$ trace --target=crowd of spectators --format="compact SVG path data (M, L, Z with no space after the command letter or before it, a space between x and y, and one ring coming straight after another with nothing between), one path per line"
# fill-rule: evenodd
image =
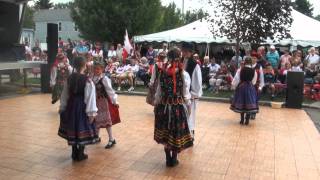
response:
M304 81L307 91L304 93L315 94L319 92L320 73L319 75L320 59L319 52L316 48L312 47L306 52L299 50L290 51L286 50L281 51L273 46L266 47L262 46L254 50L247 50L238 57L234 54L230 53L230 60L218 55L201 57L196 52L193 57L201 67L203 83L203 88L214 93L218 93L221 91L231 89L231 83L237 69L241 67L244 59L254 51L258 54L258 58L257 63L261 65L263 69L264 87L262 92L270 94L272 99L279 93L283 91L286 87L286 76L289 71L304 72L305 76ZM59 39L58 46L59 48L58 53L63 53L72 65L73 56L86 56L88 61L88 67L92 66L95 61L99 61L105 63L105 74L110 77L118 91L124 87L124 83L128 85L128 91L134 91L136 85L138 81L147 87L153 70L153 65L157 60L159 53L166 54L168 50L168 45L164 43L161 49L155 50L152 46L142 49L141 46L136 46L135 50L125 55L123 46L118 43L116 47L112 44L107 47L98 42L94 43L90 43L85 41L80 41L76 42L69 39L66 43ZM26 43L26 56L28 60L36 61L46 59L46 56L39 46L39 43L36 42L35 46L31 49ZM40 70L33 70L34 74L38 74Z

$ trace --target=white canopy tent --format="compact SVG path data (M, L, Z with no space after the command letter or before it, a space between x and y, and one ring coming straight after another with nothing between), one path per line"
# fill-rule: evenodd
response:
M207 43L234 43L234 41L231 41L225 37L214 37L210 30L210 24L205 20L198 20L194 22L178 28L166 31L151 34L147 35L135 36L134 41L138 43L141 42L179 42L186 41L184 42ZM297 46L320 46L320 21L318 21L294 10L293 9L292 14L293 21L290 32L292 39L287 39L276 42L269 40L266 41L267 44L279 44L284 46L288 45Z

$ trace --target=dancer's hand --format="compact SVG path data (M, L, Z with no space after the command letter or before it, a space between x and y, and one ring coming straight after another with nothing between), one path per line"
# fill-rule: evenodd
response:
M89 123L92 124L94 122L95 118L94 116L89 116Z
M188 114L190 117L191 113L191 105L187 105Z
M116 103L113 105L117 108L119 108L119 104L117 103Z

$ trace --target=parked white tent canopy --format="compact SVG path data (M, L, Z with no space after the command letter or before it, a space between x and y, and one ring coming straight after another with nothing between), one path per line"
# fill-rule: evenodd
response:
M210 30L210 24L205 20L198 20L196 21L181 27L174 29L157 33L147 35L137 36L134 37L134 41L137 42L180 42L184 41L185 42L206 43L214 43L212 42L221 43L230 43L230 39L224 38L214 37L211 31Z
M197 21L175 29L147 35L137 36L133 37L135 42L179 42L186 41L184 42L207 43L234 43L234 41L231 41L224 37L221 38L213 36L210 30L210 24L205 20L197 20ZM293 9L292 14L293 21L290 32L292 38L274 42L270 40L265 41L268 44L279 44L284 46L286 45L299 46L320 46L320 21L318 21L294 10Z

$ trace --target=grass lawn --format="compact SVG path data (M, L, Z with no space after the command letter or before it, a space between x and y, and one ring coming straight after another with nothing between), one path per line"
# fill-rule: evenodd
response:
M27 79L27 84L30 84L28 85L32 84L36 84L40 85L41 84L41 80L42 79L38 78L31 77ZM18 84L22 83L23 84L24 83L24 79L22 78L18 80L17 83L20 83Z

